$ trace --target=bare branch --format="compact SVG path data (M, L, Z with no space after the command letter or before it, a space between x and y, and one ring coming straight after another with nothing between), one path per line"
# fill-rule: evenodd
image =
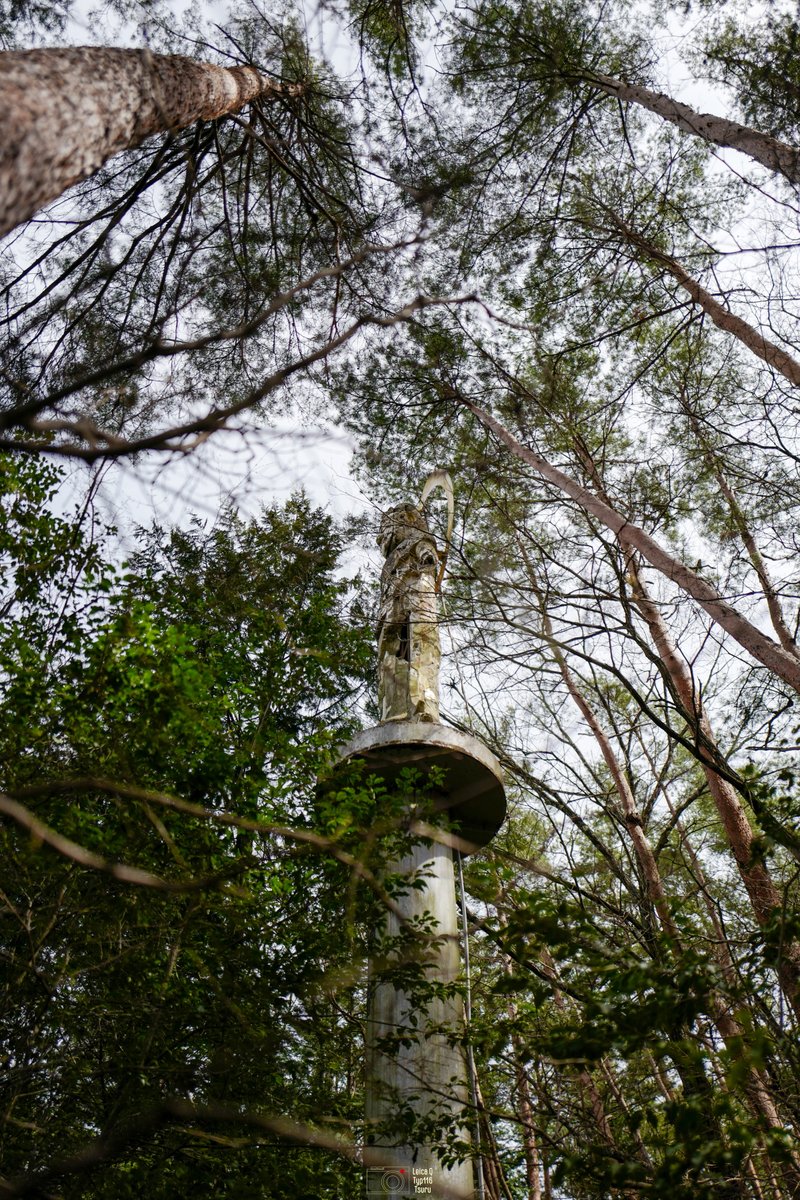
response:
M4 814L29 831L33 839L49 846L64 857L87 869L104 873L121 882L171 893L180 893L216 887L233 874L239 874L254 864L250 857L237 860L224 870L205 877L187 880L169 880L142 869L111 861L62 835L41 821L28 809L6 794L0 792L0 813Z
M618 512L565 473L553 466L541 455L520 443L500 421L462 395L458 400L488 429L492 431L511 453L523 460L612 531L623 546L639 552L645 560L699 604L716 623L727 632L750 654L795 689L800 691L800 662L734 609L708 582L662 547L642 528L629 522Z

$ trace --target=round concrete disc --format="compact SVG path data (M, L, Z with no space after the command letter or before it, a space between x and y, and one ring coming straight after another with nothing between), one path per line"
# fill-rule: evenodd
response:
M475 737L444 725L424 722L396 721L383 724L361 732L342 748L339 755L340 761L362 759L370 772L381 776L391 786L403 768L414 767L424 773L434 766L442 769L445 782L436 789L439 805L457 825L458 836L466 845L460 846L464 855L487 844L502 825L506 812L505 793L500 765L494 755Z

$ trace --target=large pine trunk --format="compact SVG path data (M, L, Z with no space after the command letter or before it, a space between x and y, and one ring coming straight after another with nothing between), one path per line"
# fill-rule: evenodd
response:
M782 175L792 183L800 183L800 152L794 147L767 134L736 121L706 113L701 113L663 93L659 93L640 85L630 84L606 75L593 73L585 77L608 94L620 100L640 105L683 130L717 146L737 150L771 171Z
M178 130L200 120L213 120L234 111L256 98L296 93L297 87L283 88L251 67L226 68L173 55L155 55L147 51L84 47L0 53L0 103L4 130L0 151L0 236L58 196L72 184L90 176L113 154L137 145L152 134Z

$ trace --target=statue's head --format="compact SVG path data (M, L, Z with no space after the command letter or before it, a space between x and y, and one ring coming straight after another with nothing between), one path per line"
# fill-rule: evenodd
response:
M389 510L382 515L377 541L385 558L402 543L408 541L418 541L421 535L432 539L425 515L419 508L411 504L404 504Z

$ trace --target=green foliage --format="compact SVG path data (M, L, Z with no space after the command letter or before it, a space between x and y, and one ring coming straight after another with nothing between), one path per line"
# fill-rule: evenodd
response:
M3 634L3 787L24 800L39 820L106 861L144 868L166 882L166 890L132 887L64 858L9 825L4 829L5 975L2 1001L5 1051L3 1158L7 1174L29 1171L80 1148L93 1137L113 1138L173 1095L229 1106L231 1117L206 1130L167 1120L95 1178L92 1195L296 1196L299 1184L321 1197L354 1185L352 1170L299 1147L293 1154L243 1130L234 1117L249 1109L293 1116L298 1122L351 1122L360 1115L353 1012L358 1008L360 932L343 904L349 873L324 851L326 834L334 845L356 842L364 802L356 789L349 817L335 830L323 824L320 851L271 827L314 829L313 783L333 743L352 727L354 698L370 663L368 632L346 614L356 584L336 574L344 533L302 496L247 523L230 514L213 529L149 533L122 574L103 566L101 547L87 547L81 527L44 514L55 473L15 459L15 499L4 506L4 567L18 588L7 606L21 619ZM54 560L42 558L42 545L64 539L60 571L80 560L76 610L69 637L50 582L60 579ZM169 806L169 795L200 806L193 816ZM83 1194L81 1177L64 1181L65 1195ZM20 631L39 622L41 637L25 644ZM331 921L350 933L331 941ZM51 625L61 630L57 642L45 638Z
M0 46L5 49L13 47L24 39L27 41L35 31L51 35L62 31L71 8L71 0L4 0L0 6Z
M721 21L704 43L705 60L727 85L734 88L745 119L771 135L795 143L800 129L797 112L800 107L800 71L798 67L798 52L800 48L800 25L795 14L784 13L767 8L756 23L745 26L729 18Z
M457 517L444 584L443 712L493 746L507 771L510 821L488 850L466 862L473 973L471 1042L478 1063L488 1200L544 1193L569 1199L756 1200L799 1193L797 738L791 690L727 638L665 570L653 571L608 527L472 419L469 404L490 412L515 440L619 513L619 530L643 529L718 590L726 604L797 657L798 412L794 390L758 337L795 356L796 212L750 186L746 159L727 170L701 138L599 88L601 74L685 97L678 56L734 91L743 117L784 138L797 137L796 17L702 0L703 22L681 26L685 6L486 2L465 10L359 1L326 8L314 55L294 17L246 4L216 31L147 7L148 45L254 63L303 92L121 156L79 190L76 227L37 225L43 246L6 266L3 421L15 436L53 452L124 453L119 437L162 445L166 423L212 414L186 434L192 444L224 413L335 415L359 444L359 476L379 506L418 495L426 471L447 465L456 477ZM340 553L359 530L337 527L300 497L247 523L228 511L211 527L142 532L126 566L112 565L111 534L60 513L58 474L28 457L3 460L0 532L3 787L37 819L75 844L66 854L9 819L3 826L6 859L4 1170L28 1171L99 1136L117 1147L92 1177L54 1180L63 1195L353 1197L359 1172L313 1147L308 1126L360 1138L364 959L387 892L422 887L385 867L406 848L396 796L355 770L315 788L333 747L370 713L371 641L361 584L339 575ZM376 965L422 1003L437 990L422 970L429 946L404 930ZM192 1121L153 1112L176 1096L227 1109ZM247 1121L267 1112L299 1122L296 1141ZM423 1133L457 1153L464 1132L429 1121ZM150 887L126 884L113 864L147 870ZM56 21L60 7L15 5L14 13Z
M360 46L393 75L399 79L405 77L407 73L413 75L417 59L415 26L419 20L422 5L394 0L351 0L349 7L352 20L358 32Z

